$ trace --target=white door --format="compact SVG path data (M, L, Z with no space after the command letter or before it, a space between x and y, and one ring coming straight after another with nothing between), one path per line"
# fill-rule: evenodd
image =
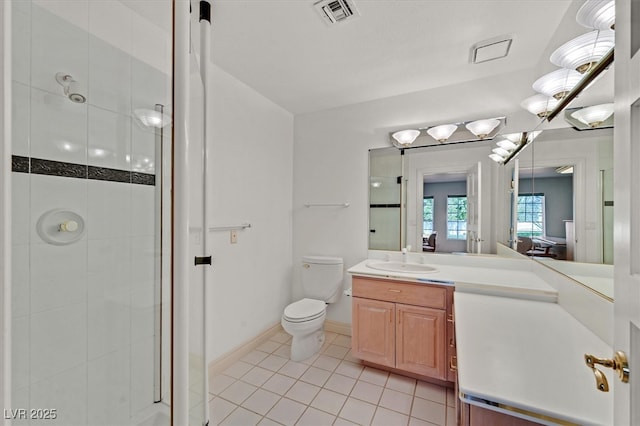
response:
M627 354L630 364L629 384L625 384L616 379L614 386L614 425L640 425L640 381L637 376L640 372L640 216L640 150L638 144L640 124L640 26L631 22L636 20L640 11L640 4L636 1L616 1L615 92L614 171L614 284L614 313L615 317L614 334L614 351L622 351ZM614 354L606 354L607 358Z
M481 253L481 244L482 240L481 235L481 162L478 163L469 169L467 173L467 253Z
M512 172L512 178L511 178L509 191L510 195L510 226L509 233L510 231L509 240L510 246L513 250L517 250L517 244L518 208L519 180L519 159L514 159L514 168Z

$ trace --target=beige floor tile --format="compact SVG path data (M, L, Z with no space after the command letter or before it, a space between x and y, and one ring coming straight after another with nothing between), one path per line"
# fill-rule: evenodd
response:
M338 416L361 425L369 425L373 418L376 409L375 405L353 398L348 398Z
M223 426L249 426L258 424L262 418L260 415L248 410L241 407L238 407L235 411L228 416L221 424Z
M339 359L325 355L319 355L317 359L313 362L313 366L324 369L330 371L334 371L341 362Z
M217 395L237 380L237 379L230 376L220 374L210 379L209 384L209 392L215 395Z
M242 403L242 407L246 408L263 416L274 406L281 397L280 395L267 391L263 389L258 389L246 400Z
M252 369L243 376L242 376L240 380L258 387L262 386L274 373L274 372L257 366Z
M432 401L426 400L418 397L414 397L411 413L411 416L442 426L445 426L446 416L446 409L445 405L436 403Z
M217 397L209 402L209 410L211 423L215 425L219 424L231 413L237 408L237 405L218 397Z
M302 416L295 425L298 426L313 426L332 425L336 418L335 416L319 410L309 406Z
M242 361L238 361L223 371L223 374L238 379L241 377L254 367L254 365Z
M219 396L224 399L234 403L238 405L242 404L251 394L257 390L257 387L240 381L236 381L221 393Z
M340 393L347 395L351 392L356 381L355 379L345 376L337 374L333 374L327 381L324 386L324 388Z
M385 388L383 393L380 399L379 405L386 408L408 415L411 413L411 408L413 401L413 396L397 391L391 389Z
M262 368L276 372L285 365L288 361L288 359L274 355L270 355L258 364Z
M335 372L343 375L358 379L364 368L364 365L346 361L342 361L335 370Z
M262 386L262 388L278 394L283 396L291 387L296 381L295 379L282 375L276 373L268 380Z
M351 348L351 336L339 335L338 334L334 340L333 340L332 344L341 346L345 347L349 349Z
M297 379L299 379L309 367L309 365L298 362L292 361L288 361L283 367L278 370L278 373Z
M281 345L280 343L272 341L267 341L258 346L256 349L267 353L271 353L278 349Z
M269 355L267 353L262 351L254 350L249 353L240 359L244 362L254 365L256 365Z
M419 397L433 401L441 404L445 404L446 402L447 389L441 386L434 384L422 381L418 381L414 394Z
M377 405L383 392L384 388L367 382L361 381L357 381L353 389L350 394L351 397L355 398Z
M294 425L306 409L307 406L298 402L283 397L267 414L266 417L284 425Z
M365 367L360 376L359 375L359 380L361 380L381 386L385 386L389 375L389 373L387 372L370 367Z
M416 379L411 378L392 373L389 377L385 386L386 387L394 390L413 395L415 390L416 383Z
M295 383L285 395L285 397L289 398L298 402L308 405L313 400L320 390L321 388L317 386L313 385L300 381Z
M345 348L345 347L333 344L330 344L323 352L324 355L326 355L334 357L342 360L346 355L349 351L349 348Z
M329 371L321 369L316 367L310 366L300 378L299 380L318 386L322 387L326 382L332 373Z
M377 407L371 426L406 426L409 420L409 416L381 407Z
M317 396L315 398L310 405L323 411L336 415L340 412L347 398L347 396L332 391L327 389L321 389Z

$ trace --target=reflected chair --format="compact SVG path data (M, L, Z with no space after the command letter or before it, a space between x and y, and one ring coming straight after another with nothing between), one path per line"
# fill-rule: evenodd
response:
M528 237L518 237L517 246L517 252L522 254L527 255L529 251L533 249L533 241Z
M435 252L436 248L436 244L437 232L433 232L428 238L423 238L423 251L430 252Z

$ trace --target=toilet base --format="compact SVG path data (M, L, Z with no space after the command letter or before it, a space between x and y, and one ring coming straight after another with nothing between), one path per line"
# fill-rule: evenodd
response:
M325 334L323 328L317 331L303 336L293 336L291 347L291 352L290 357L292 361L301 361L306 359L317 353L322 346L325 340Z

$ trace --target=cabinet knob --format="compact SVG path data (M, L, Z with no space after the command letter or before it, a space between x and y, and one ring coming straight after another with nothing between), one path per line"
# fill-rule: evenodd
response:
M457 356L452 356L450 359L449 367L451 371L457 372ZM455 364L454 362L455 360Z

